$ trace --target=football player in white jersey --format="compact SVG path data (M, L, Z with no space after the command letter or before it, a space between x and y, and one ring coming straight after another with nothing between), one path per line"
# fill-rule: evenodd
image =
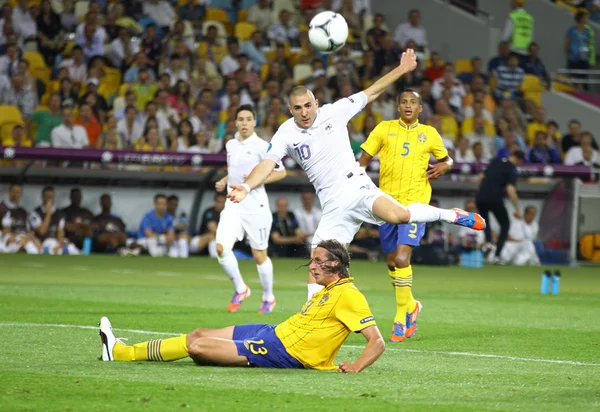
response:
M349 244L363 222L381 225L385 222L393 224L422 223L441 220L446 222L481 230L485 227L485 221L478 214L465 212L458 209L449 210L418 203L404 206L378 189L356 161L351 148L346 124L369 103L376 100L378 96L403 75L417 68L416 55L411 48L402 54L400 65L363 91L321 107L311 91L302 86L295 87L290 93L289 109L293 117L282 124L272 139L266 158L255 167L244 183L231 186L228 196L233 202L240 202L255 188L261 185L284 156L290 156L301 166L314 186L322 207L322 218L313 238L313 249L322 240L333 239ZM309 274L308 297L322 289Z
M275 306L275 297L273 293L273 265L267 254L268 242L273 220L266 192L263 184L273 182L284 178L287 172L279 162L276 169L242 201L237 204L228 199L220 216L216 234L218 261L235 286L235 292L228 308L228 312L236 312L242 303L251 293L250 289L245 283L240 272L237 260L232 250L235 242L248 237L263 289L262 304L258 313L271 314ZM251 105L241 105L236 112L236 136L226 144L228 174L215 184L216 190L221 192L243 183L246 177L267 155L268 143L255 134L256 113Z

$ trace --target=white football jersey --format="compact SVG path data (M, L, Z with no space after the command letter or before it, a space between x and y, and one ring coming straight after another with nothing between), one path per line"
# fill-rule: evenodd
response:
M266 158L280 163L282 158L287 155L293 158L302 168L306 173L316 192L319 197L322 207L336 196L335 188L346 182L350 173L361 173L360 169L351 148L347 125L350 119L360 112L367 105L367 95L363 92L359 92L347 98L343 98L332 104L326 104L318 109L316 118L311 127L307 129L299 128L292 117L281 125L271 140Z
M270 144L254 134L242 142L239 138L239 133L236 133L235 138L227 142L226 146L228 173L228 185L227 192L231 191L230 185L235 184L242 184L245 180L244 175L249 175L256 165L266 158L267 150ZM264 213L269 215L271 214L267 195L263 184L253 189L241 203L234 203L227 199L225 207L234 209L238 213L242 213L259 214ZM277 170L282 170L281 162L278 162Z

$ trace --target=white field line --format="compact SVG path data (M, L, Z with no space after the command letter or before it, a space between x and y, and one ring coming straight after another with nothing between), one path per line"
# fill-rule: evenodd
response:
M579 366L600 366L600 363L581 362L577 361L534 358L519 357L500 355L463 352L445 351L425 350L405 348L405 349L387 347L386 351L421 353L438 355L457 356L479 358L497 359L526 362L533 362ZM0 322L0 327L39 327L62 328L88 329L93 330L98 330L98 326L92 326L65 324L51 324L29 323L7 322ZM131 329L113 328L116 331L153 335L170 336L179 336L181 333L151 331ZM363 349L365 346L351 345L344 345L345 348L359 349Z

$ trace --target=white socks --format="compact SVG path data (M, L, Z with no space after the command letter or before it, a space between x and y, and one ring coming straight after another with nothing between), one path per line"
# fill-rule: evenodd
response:
M266 260L262 265L256 265L261 284L263 289L263 296L262 300L265 301L272 302L275 298L273 291L273 266L272 262L268 256Z
M155 238L147 238L146 241L146 247L149 254L153 257L161 256L163 253L164 247L160 244L159 243L159 239Z
M315 294L322 290L325 287L315 283L310 283L307 285L308 291L308 299L306 300L311 300L314 294Z
M415 203L407 206L410 213L410 218L409 223L424 223L438 221L440 220L449 223L455 223L457 213L449 209L442 209L421 203Z
M40 252L38 248L35 244L35 243L30 241L26 243L24 247L27 253L30 254L39 254Z
M182 258L188 258L189 256L189 244L187 238L181 238L177 240L179 251L179 257Z
M230 251L223 257L217 257L220 264L225 272L232 281L234 285L235 289L237 293L242 293L246 291L247 287L244 281L240 272L238 263L237 259L233 253Z
M211 240L213 241L210 241L207 248L208 248L208 252L210 257L214 258L218 258L217 248L217 244L216 240Z

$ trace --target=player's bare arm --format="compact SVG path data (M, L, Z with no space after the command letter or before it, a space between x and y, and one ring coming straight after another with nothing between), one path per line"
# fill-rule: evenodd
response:
M385 350L385 343L377 326L373 325L366 328L361 331L362 335L366 338L368 342L360 357L354 362L341 362L338 369L339 373L355 373L360 372L372 364L382 355Z
M360 158L359 159L359 163L360 167L366 168L369 165L373 158L373 156L372 156L363 150Z
M453 166L454 162L452 158L446 155L444 158L438 160L437 164L430 164L427 173L427 180L435 180L442 176L451 170Z
M378 80L363 92L367 95L367 102L369 103L377 99L387 88L398 80L401 76L414 70L417 66L417 60L416 55L413 49L407 49L402 55L400 65Z
M256 165L244 183L231 185L232 190L227 197L235 203L241 202L251 190L263 184L267 178L276 167L275 161L267 159L263 159L257 166Z
M514 214L513 214L515 218L520 219L521 217L520 213L519 200L515 185L509 184L506 188L506 192L507 196L513 205L513 206L515 210Z
M268 184L276 182L285 178L287 174L286 170L284 169L282 170L273 170L267 178L263 183Z
M226 189L228 181L228 177L227 175L215 183L215 188L217 192L224 192Z

